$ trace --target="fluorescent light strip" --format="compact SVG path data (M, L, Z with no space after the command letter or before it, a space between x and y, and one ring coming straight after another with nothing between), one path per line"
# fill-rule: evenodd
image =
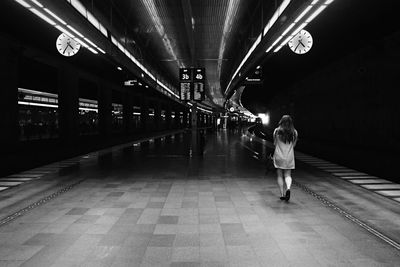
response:
M28 89L22 88L18 88L18 92L25 92L25 93L38 95L48 97L58 98L58 94L56 94L45 92L39 91Z
M292 0L284 0L274 13L274 14L269 21L265 27L264 30L256 40L251 48L244 58L239 66L234 73L225 91L226 94L228 91L233 80L239 72L241 68L244 64L260 42L261 42L261 39L262 35L266 35L270 28L274 25L276 21L282 13L287 7L291 1Z
M26 2L22 0L13 0L20 4L26 8L31 8L31 6Z
M95 54L98 54L98 52L92 48L88 46L89 47L86 47L88 50Z
M157 10L157 8L154 0L141 0L144 5L149 15L152 20L157 31L162 39L164 46L169 53L181 68L185 67L182 62L178 59L176 54L172 46L171 41L166 33Z
M228 8L226 13L225 16L224 26L221 38L221 41L219 51L217 70L217 77L221 77L222 60L228 38L228 36L231 31L233 20L235 16L234 16L237 12L239 6L240 0L230 0Z
M288 0L284 0L282 3L275 12L264 29L264 37L270 29L274 25L276 21L289 4L292 1Z
M296 23L300 21L300 19L304 17L313 6L314 5L310 5L295 19L294 23Z
M56 25L56 23L45 15L36 9L34 8L30 8L29 10L33 13L35 14L42 19L51 25L54 26Z
M79 107L79 110L89 111L93 111L98 112L98 109L93 108L89 108Z
M67 24L67 23L55 14L48 9L46 8L44 8L45 11L60 22L65 25Z
M325 5L323 5L319 7L305 22L308 23L310 22L317 16L328 6Z
M82 38L84 38L84 37L81 33L71 26L69 25L66 26L75 33Z
M18 104L23 105L34 106L47 107L58 108L58 105L43 104L39 103L29 102L22 101L18 101Z
M42 8L44 7L41 3L35 0L31 0L31 2L35 3L36 5Z
M275 41L266 51L267 52L269 52L273 47L274 46L283 38L283 36L279 36Z
M67 35L73 38L75 38L75 37L72 33L68 31L64 28L58 25L56 25L55 28L56 28Z
M288 37L273 51L277 52L289 41L300 31L317 16L331 3L335 0L328 0L316 10L306 19L304 23L303 23ZM288 29L286 29L284 33L282 33L280 37L265 51L268 53L277 42L277 40L280 40L294 25L295 24L303 18L319 0L314 0L296 19L291 25Z
M26 2L22 0L14 0L31 11L33 13L63 33L64 33L72 38L76 37L70 32L63 27L59 25L54 21L41 12L35 8L33 8ZM67 26L70 29L81 37L88 41L84 36L71 26L69 25L62 19L50 10L46 8L40 3L38 1L32 0L30 0L62 24ZM76 38L79 43L80 43L89 50L95 54L98 54L98 52L80 40ZM99 48L92 42L90 42L91 44L97 48L103 53L105 54L105 52ZM76 3L76 2L80 4L79 1L75 0L76 1L67 1L71 3Z
M282 37L286 35L296 24L297 23L292 23L281 35Z
M73 38L83 46L86 48L89 48L89 46L84 42L78 38Z

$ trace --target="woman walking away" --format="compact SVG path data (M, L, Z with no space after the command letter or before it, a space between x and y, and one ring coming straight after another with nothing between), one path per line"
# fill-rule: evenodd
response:
M290 190L292 182L291 170L295 169L294 148L297 142L298 134L294 127L292 118L288 115L284 115L279 122L279 126L275 129L273 134L274 140L275 149L273 159L275 168L277 169L277 180L279 187L281 195L280 199L288 201L290 198ZM284 186L283 177L285 182L287 190L284 193Z

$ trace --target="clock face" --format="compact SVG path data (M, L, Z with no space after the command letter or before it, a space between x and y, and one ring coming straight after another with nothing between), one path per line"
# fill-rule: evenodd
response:
M292 51L298 54L304 54L308 52L311 48L313 43L313 40L311 34L305 30L302 30L296 34L288 43L289 46Z
M80 48L80 44L75 40L67 35L63 33L57 38L56 45L56 47L60 54L61 54L68 57L75 55L79 50Z

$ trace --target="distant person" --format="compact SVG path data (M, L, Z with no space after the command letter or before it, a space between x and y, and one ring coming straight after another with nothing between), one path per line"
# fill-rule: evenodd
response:
M292 182L291 170L295 169L294 147L295 147L298 138L298 134L294 127L292 118L288 115L284 115L279 122L279 126L275 129L273 134L275 149L274 153L273 158L274 165L277 171L277 180L279 187L281 195L280 199L283 200L289 201L290 197L290 190ZM283 177L286 185L286 193L284 190L284 184Z

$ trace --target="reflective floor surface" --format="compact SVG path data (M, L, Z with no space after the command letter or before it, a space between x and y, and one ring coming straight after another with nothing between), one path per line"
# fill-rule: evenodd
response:
M0 192L0 214L3 218L13 213L19 216L0 227L0 266L248 266L398 266L400 261L400 250L350 220L305 190L303 186L324 197L395 242L400 240L400 203L359 186L337 178L304 162L298 162L293 177L297 184L292 189L292 199L287 203L280 200L274 174L265 175L264 163L260 161L269 150L268 146L241 132L218 131L213 133L180 134L122 146L92 154L85 160L56 173L51 173ZM20 216L16 212L29 206L33 203L39 203ZM53 194L47 201L39 201Z

